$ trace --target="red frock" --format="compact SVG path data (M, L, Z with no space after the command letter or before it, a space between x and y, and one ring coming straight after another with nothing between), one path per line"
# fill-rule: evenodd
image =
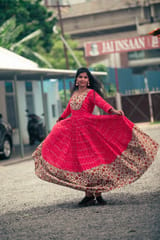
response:
M79 96L73 95L61 117L65 119L55 124L55 125L50 133L42 143L38 147L32 155L35 161L35 172L37 176L43 180L80 190L94 193L97 192L106 192L133 182L141 176L147 169L153 161L158 149L158 144L138 128L124 116L116 115L93 115L92 113L95 105L96 105L108 113L112 107L91 88L88 92L84 93ZM70 115L71 114L70 118L65 118Z

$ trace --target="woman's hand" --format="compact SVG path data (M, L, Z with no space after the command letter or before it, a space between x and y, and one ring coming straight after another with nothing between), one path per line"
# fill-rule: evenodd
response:
M118 115L124 116L124 112L121 110L117 110L113 108L110 110L110 114L111 113Z
M56 122L58 123L60 121L64 119L60 117L59 117Z

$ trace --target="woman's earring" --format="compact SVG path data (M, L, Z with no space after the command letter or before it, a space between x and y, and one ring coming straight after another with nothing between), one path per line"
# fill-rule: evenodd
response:
M90 86L89 80L87 85Z
M79 85L77 81L76 84L77 87Z

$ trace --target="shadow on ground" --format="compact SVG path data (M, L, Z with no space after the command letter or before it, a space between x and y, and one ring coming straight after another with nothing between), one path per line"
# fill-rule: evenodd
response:
M46 240L50 239L55 240L120 240L160 240L160 192L155 192L153 193L145 193L134 195L123 193L114 193L104 194L104 197L107 201L107 205L103 206L93 206L81 208L76 205L80 199L73 199L72 201L62 202L53 202L53 205L34 208L27 210L16 212L11 212L4 215L0 216L0 235L2 240L8 240L12 239L19 240L26 240L30 239L37 240Z
M145 192L147 193L142 193L138 195L134 195L123 193L119 193L115 194L115 192L112 197L110 196L107 200L107 194L105 194L105 197L104 197L107 202L106 206L112 206L117 205L115 206L122 205L137 205L142 204L142 205L146 203L147 204L157 202L159 201L160 203L160 192L155 192L151 193ZM71 201L69 202L62 203L56 204L57 209L58 208L83 208L78 206L77 202L73 202ZM96 206L101 207L103 206L97 205Z

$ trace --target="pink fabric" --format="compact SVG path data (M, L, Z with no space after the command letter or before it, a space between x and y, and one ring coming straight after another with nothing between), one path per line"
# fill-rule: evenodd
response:
M53 128L51 132L44 141L42 145L42 157L50 164L55 167L60 169L65 170L72 172L81 172L103 164L110 164L115 161L116 158L122 154L122 153L127 147L132 138L132 128L135 125L124 116L114 115L100 115L102 116L91 115L95 105L101 108L108 113L112 106L102 99L94 90L90 90L82 104L81 108L78 110L73 110L70 105L70 100L66 109L60 117L65 118L71 114L71 117L68 118L57 123Z

